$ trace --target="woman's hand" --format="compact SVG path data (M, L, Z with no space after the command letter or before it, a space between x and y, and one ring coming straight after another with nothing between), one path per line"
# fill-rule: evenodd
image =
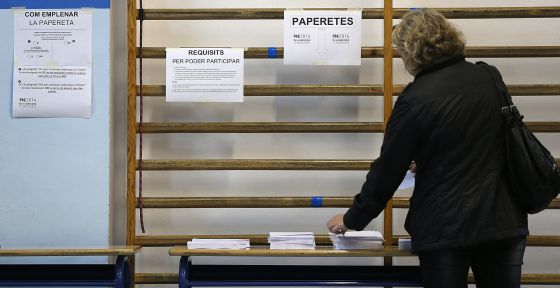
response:
M333 233L339 234L343 234L349 229L344 225L343 221L343 218L344 214L337 214L328 220L327 225L328 230Z

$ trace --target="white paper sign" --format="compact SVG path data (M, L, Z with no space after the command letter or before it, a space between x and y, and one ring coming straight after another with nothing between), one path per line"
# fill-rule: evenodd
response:
M166 48L166 101L171 102L243 102L244 74L244 50L240 48Z
M13 117L76 117L87 118L91 117L92 69L92 10L59 10L14 10L14 55L13 78Z
M336 11L286 10L284 13L284 64L289 65L361 65L361 33L362 12L357 10L355 11Z

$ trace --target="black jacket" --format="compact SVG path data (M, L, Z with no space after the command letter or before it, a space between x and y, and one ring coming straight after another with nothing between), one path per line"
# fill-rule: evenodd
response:
M411 234L413 251L423 252L435 249L464 246L528 234L527 216L512 198L508 184L505 179L502 123L497 92L490 74L477 65L466 61L463 55L455 55L440 60L422 69L399 96L389 120L379 158L373 163L360 193L356 195L352 206L344 216L344 223L349 229L361 230L374 218L380 214L399 185L412 161L417 165L416 182L404 228Z

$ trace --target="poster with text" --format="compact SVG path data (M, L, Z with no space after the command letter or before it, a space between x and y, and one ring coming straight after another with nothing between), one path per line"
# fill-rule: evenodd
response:
M240 48L166 48L166 102L243 102L244 74L244 50Z
M361 28L362 12L358 10L341 11L335 10L286 10L284 13L284 65L361 65Z
M72 117L87 118L91 117L92 71L92 11L84 9L72 10L60 10L14 10L14 55L13 78L13 117Z

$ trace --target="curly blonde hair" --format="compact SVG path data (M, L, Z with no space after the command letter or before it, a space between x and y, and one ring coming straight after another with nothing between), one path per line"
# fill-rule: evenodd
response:
M392 41L400 54L406 69L410 74L415 75L425 66L443 57L459 53L464 53L465 47L465 41L462 33L457 29L440 13L431 9L417 9L409 12L404 15L401 22L395 27L392 37Z

